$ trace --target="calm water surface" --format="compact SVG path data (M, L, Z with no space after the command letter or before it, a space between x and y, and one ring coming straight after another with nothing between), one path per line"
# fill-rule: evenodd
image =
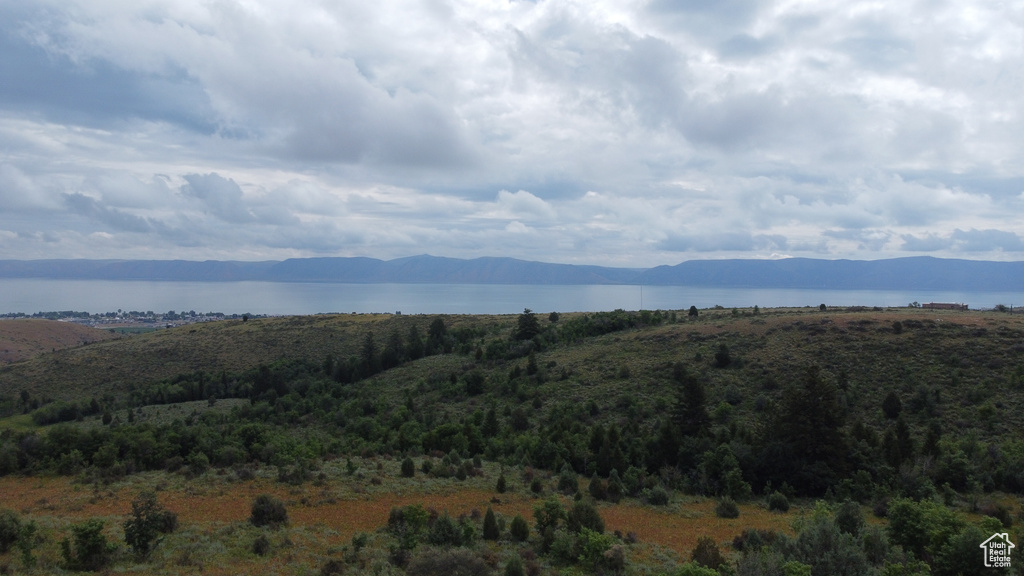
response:
M530 308L538 312L604 311L618 309L684 309L690 306L761 307L817 306L822 303L832 306L904 306L911 302L965 302L973 309L1024 303L1024 292L959 292L839 290L751 289L662 286L586 286L566 285L544 286L505 285L277 283L267 282L173 282L29 279L0 279L0 313L70 310L98 313L121 309L158 312L179 311L268 314L273 315L306 314L337 312L402 312L408 314L454 313L511 314Z

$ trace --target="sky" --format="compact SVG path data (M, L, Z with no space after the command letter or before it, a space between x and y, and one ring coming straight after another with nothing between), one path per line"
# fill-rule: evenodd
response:
M872 2L725 0L510 1L182 0L0 0L0 259L59 258L277 260L294 257L363 256L386 259L422 254L453 257L505 256L550 262L640 267L699 259L796 257L866 259L918 256L1024 261L1024 3L983 0Z

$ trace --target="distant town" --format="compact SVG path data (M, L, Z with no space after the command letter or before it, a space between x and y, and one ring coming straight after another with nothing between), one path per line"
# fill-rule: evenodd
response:
M37 312L33 314L19 313L7 313L0 315L0 319L31 318L73 322L82 325L119 331L134 332L164 328L168 328L190 324L233 319L245 320L268 316L257 314L227 314L216 312L199 313L194 310L177 312L173 310L162 313L150 311L125 311L120 310L109 312L92 314L82 311L61 311Z

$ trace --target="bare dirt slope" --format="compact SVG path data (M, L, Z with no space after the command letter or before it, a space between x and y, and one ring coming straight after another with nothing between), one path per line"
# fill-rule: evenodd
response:
M11 319L9 320L0 320L0 363L8 363L24 360L43 353L82 345L94 342L112 339L119 337L110 332L73 323L39 319Z

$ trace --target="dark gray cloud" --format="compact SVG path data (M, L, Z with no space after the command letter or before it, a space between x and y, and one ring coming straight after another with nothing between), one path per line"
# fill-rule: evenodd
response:
M159 74L145 73L123 69L102 58L88 58L73 62L67 55L50 51L33 41L30 29L25 29L26 23L8 6L0 8L0 78L9 79L0 83L0 105L3 109L40 115L51 121L94 126L107 126L114 122L138 119L171 123L189 130L210 134L216 130L214 115L208 98L201 85L180 68Z
M116 231L143 233L153 232L154 228L152 223L143 218L103 205L95 199L79 193L64 194L64 199L69 211L85 218L99 222Z

